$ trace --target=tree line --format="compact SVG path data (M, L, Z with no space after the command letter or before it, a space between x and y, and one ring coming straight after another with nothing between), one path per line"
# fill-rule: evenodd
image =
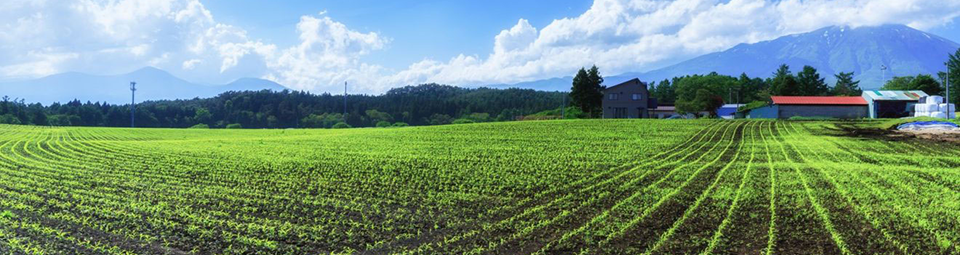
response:
M764 79L748 76L744 73L737 77L719 74L714 72L704 75L691 75L666 79L657 83L646 83L650 96L657 99L660 105L674 105L680 114L708 112L715 116L716 110L724 104L738 102L743 103L768 101L771 95L800 96L859 96L863 92L859 87L859 81L853 80L853 73L840 73L836 75L837 83L833 86L827 85L816 69L810 66L805 66L802 71L794 75L787 65L781 65L771 78ZM572 104L591 116L598 116L602 111L603 90L607 87L599 85L604 81L597 67L593 66L589 69L580 69L574 78L570 96Z
M466 88L435 84L428 84L395 88L382 95L348 95L345 110L342 95L316 94L299 91L256 91L226 92L212 98L201 99L149 101L137 104L134 113L137 127L160 127L175 128L198 127L227 128L311 128L376 127L416 125L428 125L515 120L530 117L540 118L546 115L565 115L569 117L598 117L602 115L603 79L597 66L581 68L573 79L570 93L537 91L529 89L516 89ZM757 78L742 74L738 77L723 75L714 72L704 75L689 75L648 83L648 89L661 105L674 105L680 114L707 112L715 116L718 108L726 103L745 103L749 108L767 105L771 96L858 96L863 93L852 72L842 72L834 75L837 82L830 86L814 67L805 66L795 75L787 65L781 65L769 78ZM27 104L24 99L11 99L5 96L0 103L0 124L19 124L65 126L98 126L121 127L129 126L130 106L76 100L44 106L38 103ZM951 73L939 72L936 77L922 74L914 76L895 77L885 83L882 89L895 90L921 90L932 95L943 95L947 89L941 81L950 79L950 102L960 102L960 49L954 54L950 54L947 65ZM571 108L561 107L566 101Z
M760 107L769 103L771 96L861 96L862 90L852 72L842 72L833 75L836 81L832 86L826 82L817 69L811 66L805 66L795 75L785 63L767 78L750 77L744 73L737 77L719 74L715 72L704 75L689 75L647 83L650 96L657 99L660 105L675 105L679 114L708 112L712 116L716 116L716 110L726 103L737 103L746 104L745 109ZM930 75L920 74L913 76L895 77L885 83L881 89L888 90L921 90L930 95L944 95L947 89L942 81L950 80L950 102L960 102L960 49L955 53L949 55L947 67L950 73L938 72L938 79ZM573 104L592 116L600 116L604 86L599 85L604 81L595 65L588 70L581 68L573 80L571 96Z
M395 88L382 95L348 95L346 112L344 108L343 95L320 94L298 91L256 91L226 92L212 98L183 100L148 101L137 104L134 113L137 127L185 128L189 127L234 128L314 128L424 125L515 120L520 116L558 108L564 100L566 93L537 91L529 89L515 89L467 88L434 84ZM0 123L61 126L93 126L126 127L130 125L130 111L129 104L120 105L97 102L82 102L78 100L44 106L38 103L27 104L24 99L12 99L4 96L0 102Z

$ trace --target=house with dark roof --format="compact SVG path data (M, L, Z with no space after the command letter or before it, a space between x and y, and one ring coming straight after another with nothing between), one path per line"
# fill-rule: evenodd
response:
M650 118L652 115L650 111L657 108L657 103L655 98L651 98L646 84L636 78L607 88L603 92L604 96L602 102L603 118Z
M847 119L865 118L869 117L868 104L866 100L862 97L852 96L836 97L838 96L771 96L772 104L767 106L751 110L747 118L774 118L785 119L793 117L821 117Z

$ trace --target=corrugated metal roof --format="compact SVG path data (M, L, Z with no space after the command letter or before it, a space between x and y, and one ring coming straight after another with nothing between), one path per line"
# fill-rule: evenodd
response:
M863 98L868 98L875 101L879 100L906 101L911 101L918 100L922 97L926 97L929 95L924 92L919 90L905 91L876 90L872 90L868 91L863 91Z
M773 103L779 105L867 105L867 103L863 97L851 97L843 96L845 97L825 96L771 96Z

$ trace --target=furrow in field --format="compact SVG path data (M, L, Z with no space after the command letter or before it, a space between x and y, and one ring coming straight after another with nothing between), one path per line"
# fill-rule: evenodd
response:
M755 157L756 136L755 131L758 127L758 122L750 122L744 129L738 146L737 153L734 157L720 172L714 181L696 200L693 205L689 206L682 215L665 233L661 234L659 240L644 254L692 254L705 249L711 250L718 243L723 230L738 202Z
M856 205L856 209L866 217L874 228L878 229L886 240L894 245L903 254L917 254L923 251L937 251L936 242L933 238L916 238L921 236L930 237L935 236L930 232L917 228L911 224L900 223L898 217L893 217L896 213L891 212L892 206L879 199L874 185L864 183L862 179L871 177L856 174L864 165L845 163L838 158L857 158L848 149L841 147L834 137L827 137L820 145L829 148L825 150L832 159L823 159L821 153L815 155L821 158L829 170L822 171L836 187L847 187L843 189L838 189L851 205ZM867 186L867 190L860 189Z
M800 171L802 160L796 153L790 153L786 150L784 134L781 127L782 123L777 122L771 132L772 139L776 145L772 146L786 159L777 168L778 185L776 223L777 228L775 248L767 253L778 254L849 254L832 225L817 202L810 193L809 186Z
M88 212L82 215L62 214L57 214L53 216L60 216L65 220L99 219L105 222L116 222L122 226L159 226L147 222L132 225L124 224L129 221L123 219L142 220L138 217L128 217L130 216L143 213L145 211L131 211L138 209L151 209L144 206L135 206L139 203L132 204L115 196L101 197L113 193L107 192L88 192L86 186L78 186L74 187L64 186L64 181L50 186L42 185L36 185L33 189L23 190L19 192L26 192L30 190L42 189L42 187L56 187L67 190L63 192L46 193L42 195L48 197L47 201L58 201L67 202L67 206L73 205L89 209L83 209ZM145 220L157 220L156 216L162 216L161 220L172 222L189 222L196 219L190 216L196 213L204 213L202 209L193 209L185 208L188 210L168 211L160 211ZM225 222L210 222L210 218L206 218L206 222L199 222L206 228L217 226L241 226L240 224ZM98 203L84 205L83 201L92 199ZM60 207L54 211L61 211L66 213L69 207ZM132 232L155 232L153 231L144 231L133 228ZM93 212L112 212L109 214L93 214ZM328 222L324 225L330 225L337 222ZM123 229L111 228L114 231L119 231ZM180 228L173 228L177 231L184 231ZM130 233L130 231L125 231L117 234ZM205 212L209 215L215 215L215 213ZM36 173L38 169L29 172ZM56 207L60 204L51 204ZM194 237L187 240L198 239ZM58 172L52 169L48 171ZM264 219L259 219L262 223ZM58 180L63 178L54 178ZM246 229L237 229L243 231Z
M701 147L708 144L712 146L708 151L690 162L685 160L704 149L697 150L677 161L687 163L671 168L665 168L671 165L667 165L663 166L659 169L654 169L645 173L643 177L649 177L648 174L665 173L662 177L657 177L644 183L650 183L632 188L634 183L645 179L643 178L635 178L628 183L631 186L621 187L617 193L630 194L630 197L615 197L609 200L617 204L603 206L602 212L598 211L595 213L591 220L585 223L578 223L570 224L570 227L577 227L571 230L570 228L561 231L562 235L559 239L554 239L542 247L536 253L547 253L570 252L572 247L583 247L579 245L590 245L589 236L583 235L593 228L599 227L599 224L605 224L612 214L623 210L629 202L633 201L641 192L637 190L645 190L650 188L679 173L680 169L685 169L696 162L700 162L712 151L719 147L722 141L729 131L728 128L718 141L705 141Z
M723 221L710 238L710 244L700 252L701 255L716 254L763 254L773 231L772 216L773 193L771 179L772 175L770 166L771 162L766 137L763 132L774 123L770 121L763 121L753 132L753 146L751 146L751 159L743 178L737 188L737 192L731 205L727 211Z
M932 210L943 210L943 199L920 194L918 190L912 185L902 185L902 178L912 179L908 176L897 177L890 173L898 173L903 170L891 169L878 169L856 164L843 163L838 166L849 171L839 171L838 179L845 182L851 183L852 186L868 188L871 192L855 192L854 194L871 205L865 208L873 210L876 215L882 215L877 219L899 238L907 240L902 243L915 254L921 251L930 251L939 250L943 252L956 247L955 241L951 241L949 232L943 232L938 228L942 225L930 220ZM842 142L834 139L829 141L840 149L838 151L851 156L857 150L845 146ZM948 194L956 194L948 191ZM942 217L933 217L937 219Z
M690 150L683 151L675 156L684 156L678 160L667 160L653 166L635 167L630 171L587 187L526 211L512 218L500 222L495 227L502 227L513 228L504 232L508 237L495 237L489 241L482 241L475 244L480 246L471 249L467 247L466 252L478 253L486 250L507 249L527 249L531 252L536 250L537 245L531 242L525 242L536 246L524 247L509 246L518 241L528 241L519 239L533 232L533 230L575 219L573 212L579 212L587 206L587 213L591 212L590 208L602 207L619 199L607 197L614 195L629 194L629 187L636 185L642 180L650 180L663 172L653 170L668 167L694 155L704 147L713 143L708 142ZM463 249L463 240L459 243L447 244L458 249ZM563 233L558 231L550 231L546 233L537 232L537 234ZM528 222L527 225L518 225L513 222ZM583 198L576 198L577 193L589 197ZM488 234L492 233L490 228L482 230ZM728 130L731 125L727 125L722 130ZM547 217L539 221L537 217ZM540 243L545 243L549 241L534 241ZM624 179L629 180L624 182L616 182ZM523 217L535 217L533 219L521 218ZM715 133L710 137L717 137ZM611 193L611 189L618 190ZM508 247L501 247L504 243Z
M823 158L819 155L824 151L830 151L829 147L823 145L821 139L809 139L812 135L797 132L794 123L790 123L782 129L791 135L787 143L789 148L799 155L805 162L810 162L800 174L812 189L812 194L820 203L830 222L835 225L835 230L851 253L856 254L874 253L889 254L906 254L905 250L900 249L900 245L881 229L874 225L871 220L857 210L857 205L849 196L845 188L838 185L828 172L833 171L823 169ZM804 142L798 145L797 141ZM815 158L811 157L811 153Z
M684 160L682 165L670 169L654 180L650 180L638 188L624 191L631 196L619 199L614 204L595 216L588 222L573 231L566 234L558 241L554 251L570 251L571 248L591 246L596 245L606 239L622 234L623 228L615 228L615 226L628 226L636 210L655 206L659 203L655 198L667 198L670 194L671 190L675 190L703 171L704 167L716 162L735 141L741 127L742 123L738 123L732 131L728 129L719 141L707 141L713 146L708 150L699 150L691 153L700 154L695 160L689 161ZM661 196L644 196L653 192L666 193ZM581 249L581 253L590 253L588 249ZM715 149L722 149L714 154ZM657 173L662 171L650 172Z
M665 186L647 191L641 196L641 202L635 210L639 210L639 215L623 215L628 219L625 224L619 226L615 231L600 242L598 248L635 253L651 249L661 240L657 237L665 236L674 223L679 222L691 202L695 204L698 197L705 193L709 183L721 177L725 169L739 158L744 131L743 122L739 122L737 129L721 151L716 154L711 161L699 165L693 173L687 176L676 176L668 181Z
M485 221L501 221L511 216L509 215L520 208L526 208L557 196L562 193L571 190L578 190L604 180L609 179L636 168L646 165L633 162L609 169L594 175L589 178L580 179L571 183L563 185L558 185L554 188L546 190L519 200L515 203L500 207L494 207L479 215L476 220ZM724 125L717 124L713 124L668 150L662 151L646 158L671 158L687 150L697 144L715 130ZM423 235L399 240L364 252L380 252L412 244L436 241L435 239L443 235L451 235L454 230L463 226L449 226L452 228L433 231Z

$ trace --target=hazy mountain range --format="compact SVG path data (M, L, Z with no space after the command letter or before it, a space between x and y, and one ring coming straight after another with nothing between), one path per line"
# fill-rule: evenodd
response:
M887 66L885 77L936 73L944 70L944 63L950 54L956 52L960 45L947 39L902 25L883 25L885 26L851 28L845 27L828 27L806 33L785 36L773 40L749 44L741 44L724 51L704 55L660 69L647 72L632 72L604 77L607 85L612 85L634 78L639 78L644 81L658 81L678 76L714 72L737 76L744 72L752 77L769 77L780 64L788 64L795 73L806 64L817 68L830 84L834 81L833 74L840 72L854 72L863 89L875 89L881 87L884 74L880 66ZM226 91L249 90L283 90L284 86L267 80L248 78L240 79L228 84L212 86L194 83L180 79L162 70L147 67L128 74L116 75L93 75L78 73L64 73L33 80L5 83L0 83L0 95L6 95L12 98L24 98L29 102L64 102L76 99L84 101L102 101L121 104L130 102L129 81L138 81L137 101L168 99L187 99L197 97L210 97ZM570 89L572 77L562 77L512 84L488 85L497 88L514 87L553 91L565 91Z
M28 102L40 102L44 104L49 104L53 102L65 102L77 99L83 102L107 102L117 104L123 104L131 102L131 93L128 82L137 81L136 101L172 99L189 99L199 97L212 97L227 91L258 90L266 89L275 90L284 90L283 86L271 81L252 78L243 78L224 85L207 85L190 82L176 77L163 70L151 67L146 67L130 73L118 75L95 75L73 72L63 73L27 81L4 83L0 84L0 95L4 95L14 98L22 98Z
M782 64L788 64L794 73L800 71L804 65L810 65L818 69L823 77L832 85L835 80L833 74L840 72L854 72L855 78L861 81L860 86L865 89L876 89L882 86L883 73L881 65L887 66L886 79L896 76L923 74L935 74L940 71L944 71L948 55L956 52L960 44L941 37L914 29L904 25L883 25L885 26L852 28L844 27L827 27L811 32L785 36L769 41L765 41L752 44L741 44L724 51L708 54L660 69L647 72L634 72L604 77L607 85L613 85L634 78L639 78L644 81L659 81L678 76L697 74L706 74L715 71L721 74L739 76L742 72L752 77L769 77ZM569 90L573 77L564 77L499 86L505 87L517 86L545 90Z

